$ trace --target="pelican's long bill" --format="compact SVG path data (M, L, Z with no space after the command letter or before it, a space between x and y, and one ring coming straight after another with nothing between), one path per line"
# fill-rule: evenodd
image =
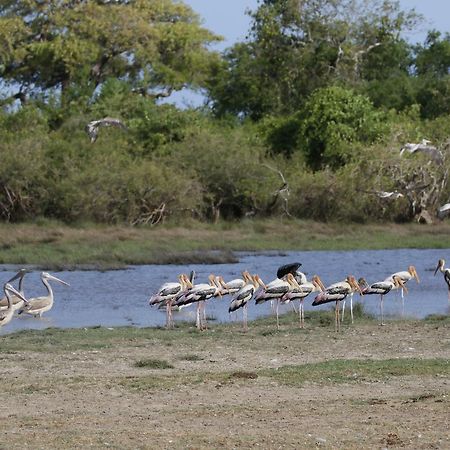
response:
M24 274L31 272L27 269L20 269L12 278L7 281L7 283L11 283L17 279L22 278L26 275Z
M54 276L47 273L43 276L48 279L51 280L56 281L64 285L69 286L70 286L70 284Z
M22 300L26 303L28 303L28 300L18 291L10 284L8 283L7 282L4 286L4 290L16 296Z

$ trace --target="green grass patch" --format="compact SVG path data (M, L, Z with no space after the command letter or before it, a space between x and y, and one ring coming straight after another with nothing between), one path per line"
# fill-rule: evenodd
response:
M428 226L413 224L366 224L320 223L311 221L295 220L260 219L237 222L221 222L215 225L196 222L183 226L171 224L153 228L97 225L90 224L75 226L69 226L56 222L12 224L0 224L0 264L29 264L48 269L99 268L104 270L118 268L133 264L172 264L231 263L236 261L235 251L259 251L276 250L281 252L289 250L341 250L401 248L445 248L450 229L450 224L444 223Z
M413 375L422 376L448 375L450 367L449 360L445 359L419 359L409 358L407 359L367 360L334 360L317 363L300 365L289 365L274 369L269 369L263 370L260 374L264 376L272 378L281 383L289 385L301 385L307 382L322 383L328 384L364 381L377 381L387 379L393 377Z
M267 369L256 371L191 372L175 373L165 376L138 376L126 377L118 382L121 386L135 390L154 390L175 388L180 385L192 385L211 382L226 385L238 383L260 382L260 378L273 380L279 383L294 386L301 386L308 382L320 384L331 384L384 381L394 377L407 376L445 376L449 374L450 365L449 360L441 359L410 359L366 360L334 360L311 364L283 366L277 369Z
M430 323L442 324L446 324L450 323L450 317L449 315L437 314L430 314L432 315L428 315L424 320L425 322Z
M134 366L140 368L161 369L172 369L175 367L174 366L165 360L155 359L142 359L144 360L139 360L135 362Z

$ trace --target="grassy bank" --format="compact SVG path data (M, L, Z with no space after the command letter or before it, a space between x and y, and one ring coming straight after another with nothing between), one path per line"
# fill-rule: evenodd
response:
M295 314L282 315L280 331L276 331L274 317L251 321L248 333L242 333L240 323L214 324L206 332L198 332L191 323L183 323L174 329L121 327L117 328L49 329L38 331L22 331L0 336L0 359L4 381L2 387L2 444L4 448L23 448L26 442L36 448L90 448L141 449L278 448L447 448L450 441L447 428L449 400L448 316L436 316L421 320L393 321L383 328L367 315L359 315L354 326L345 322L341 333L334 333L331 311L308 312L305 330L299 330Z
M136 228L121 226L84 225L73 227L46 221L35 224L0 224L0 264L30 264L50 269L84 267L117 268L132 264L152 264L223 263L235 261L234 251L338 250L402 248L447 248L450 241L450 222L429 226L414 224L366 224L327 224L314 222L291 220L278 221L272 219L234 223L224 222L214 225L189 221L185 226L168 225L152 228Z

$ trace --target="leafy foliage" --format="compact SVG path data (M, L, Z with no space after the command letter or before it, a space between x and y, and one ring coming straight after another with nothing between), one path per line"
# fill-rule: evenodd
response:
M192 217L202 220L239 219L255 216L282 215L306 219L364 222L372 220L412 221L436 216L436 208L450 201L449 173L450 37L431 30L424 43L413 46L401 37L422 20L414 11L403 11L396 0L262 0L252 13L248 38L219 55L207 46L221 38L201 26L200 18L183 2L165 1L44 0L39 2L0 0L0 157L0 219L17 222L42 217L70 222L83 221L153 225L169 220L185 222ZM209 105L202 108L182 110L159 100L186 86L208 93ZM438 166L424 154L399 154L404 144L428 139L442 151L443 163ZM119 118L127 129L101 127L97 142L91 145L85 131L87 122L105 117ZM401 194L391 201L379 196L384 190Z

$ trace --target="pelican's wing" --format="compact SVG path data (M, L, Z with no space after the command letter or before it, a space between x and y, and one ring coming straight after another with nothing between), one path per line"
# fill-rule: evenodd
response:
M410 154L413 154L417 152L424 153L432 160L437 164L442 164L444 159L443 154L439 149L434 146L428 144L430 141L425 140L421 143L414 144L412 143L408 143L404 145L400 152L400 157L406 152Z
M441 219L445 218L449 213L450 215L450 203L447 203L438 208L438 218Z
M88 123L86 127L86 130L89 136L92 143L94 143L98 136L98 131L99 127L106 126L113 126L121 128L126 130L126 127L121 120L114 118L106 117L99 120L95 120Z
M26 311L31 312L45 307L49 305L51 302L50 298L46 297L39 297L35 298L29 299L27 303L22 307L21 311Z
M5 297L3 297L0 301L0 309L7 308L8 304L7 298ZM16 304L22 301L20 298L14 295L11 295L11 298L12 304Z

